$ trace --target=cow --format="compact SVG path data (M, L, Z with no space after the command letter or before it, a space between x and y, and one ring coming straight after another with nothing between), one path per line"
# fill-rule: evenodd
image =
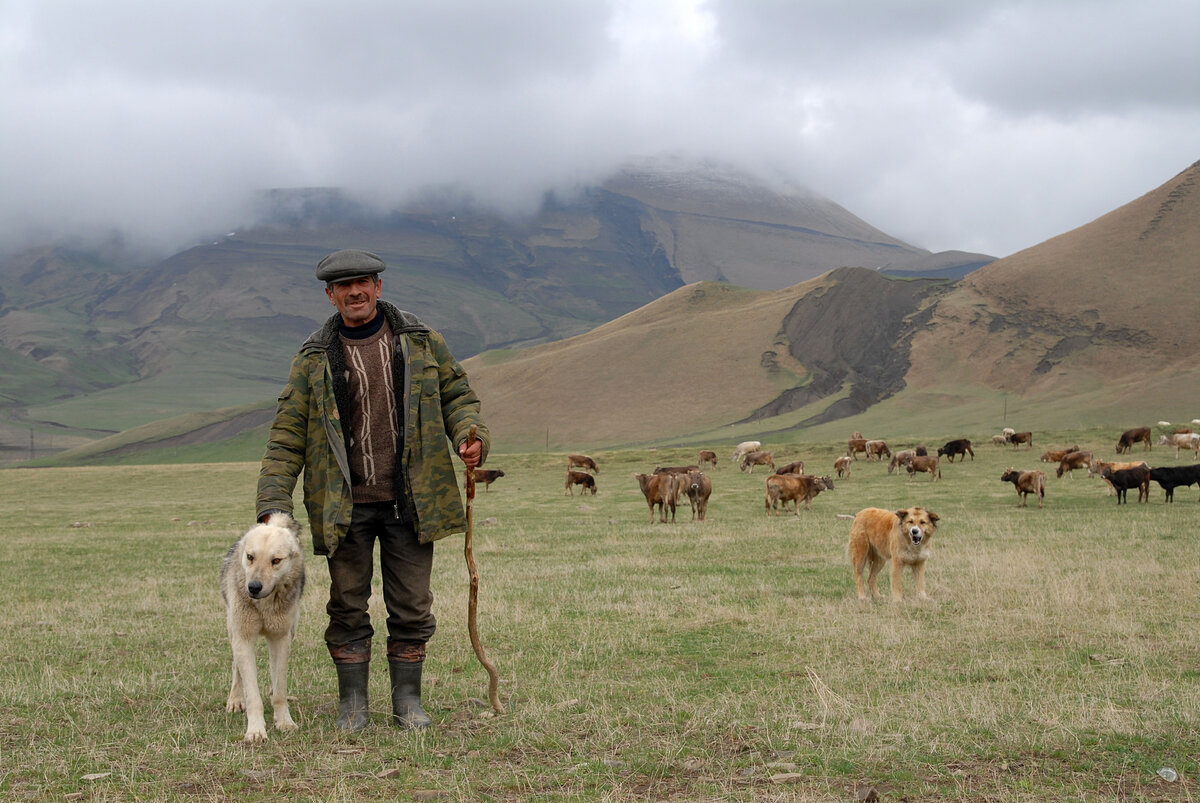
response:
M581 486L581 493L585 493L590 490L591 494L595 495L597 491L595 479L591 474L584 472L567 470L564 495L573 495L573 487L577 485Z
M1032 433L1028 431L1025 432L1013 432L1007 436L1008 442L1012 444L1014 449L1023 444L1027 445L1031 450L1033 445Z
M755 465L765 465L772 469L775 468L772 452L764 451L754 451L748 453L743 456L740 464L740 470L744 472L748 470L751 474Z
M701 465L711 464L715 468L716 468L718 460L716 453L710 450L699 450L698 463Z
M806 511L811 509L810 503L822 490L833 490L833 479L827 476L821 477L810 475L770 475L766 481L765 509L777 515L780 504L786 512L789 502L794 503L796 516L798 515L800 502L803 501Z
M891 452L884 440L876 439L866 441L866 451L867 459L874 459L881 462L884 456L891 457Z
M685 474L694 471L700 471L700 467L697 465L689 465L687 466L681 466L655 467L653 471L654 474L660 474L664 473L675 474Z
M804 461L794 461L774 470L776 474L804 474Z
M849 439L846 454L856 460L858 452L866 454L867 446L867 439L860 437L853 437Z
M1057 470L1057 477L1062 478L1065 473L1070 472L1073 478L1073 471L1078 468L1090 468L1093 457L1092 452L1075 450L1068 453L1061 458Z
M839 457L835 460L834 467L835 473L839 479L850 476L851 462L852 462L850 457L844 455Z
M1041 462L1050 463L1059 463L1068 453L1080 451L1077 445L1067 449L1047 451L1040 458Z
M1046 477L1041 470L1027 471L1020 471L1010 468L1001 475L1001 481L1012 483L1016 489L1019 500L1018 507L1027 507L1027 496L1032 493L1038 496L1038 507L1043 508L1044 493Z
M1097 460L1093 458L1089 465L1089 478L1096 475L1100 475L1107 486L1107 495L1111 496L1115 494L1115 489L1111 481L1103 477L1103 470L1107 467L1116 470L1138 467L1147 465L1144 461L1117 462Z
M682 483L682 490L688 497L692 510L692 520L705 521L708 502L712 491L712 484L710 478L700 471L694 471L678 477L678 482Z
M1186 466L1172 467L1158 467L1150 469L1149 478L1159 484L1165 492L1165 502L1173 502L1174 489L1181 486L1185 487L1200 483L1200 464Z
M1200 434L1188 432L1184 433L1178 432L1170 435L1164 435L1160 437L1159 445L1173 446L1175 450L1175 456L1178 460L1180 449L1191 449L1196 457L1200 457Z
M1151 431L1150 427L1140 427L1126 430L1120 437L1116 449L1117 454L1122 454L1130 451L1134 444L1140 442L1144 443L1144 450L1152 450L1151 437Z
M896 468L900 466L904 466L909 458L917 456L916 450L908 449L910 450L899 450L893 453L888 469L889 474L893 473Z
M598 468L595 462L591 457L581 454L569 454L567 458L567 466L568 470L576 468L584 468L598 474Z
M667 523L667 509L671 514L671 520L674 521L678 494L676 475L667 473L646 475L636 472L633 476L637 479L642 492L650 509L650 524L655 522L655 507L659 509L660 522Z
M505 476L505 472L502 470L477 469L474 469L474 479L478 482L484 483L485 488L485 492L490 488L490 484L499 478Z
M962 438L962 439L951 440L937 450L938 457L946 456L948 461L953 463L955 456L965 457L968 453L974 460L974 453L969 439Z
M941 477L939 461L939 457L935 456L915 456L910 458L906 461L905 466L909 476L910 481L914 478L916 473L923 472L931 473L931 482L936 480Z
M1138 488L1138 502L1148 501L1149 494L1150 468L1144 464L1132 468L1113 470L1110 466L1102 469L1102 475L1105 479L1109 480L1116 491L1118 505L1127 503L1127 491L1131 488Z
M761 450L762 443L758 441L747 441L741 443L736 446L732 458L732 462L737 463L748 453Z

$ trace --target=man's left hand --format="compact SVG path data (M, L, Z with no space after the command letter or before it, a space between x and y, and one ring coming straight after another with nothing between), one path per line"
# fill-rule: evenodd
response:
M467 467L473 469L479 466L482 450L482 444L480 440L476 440L469 445L465 442L458 447L459 454Z

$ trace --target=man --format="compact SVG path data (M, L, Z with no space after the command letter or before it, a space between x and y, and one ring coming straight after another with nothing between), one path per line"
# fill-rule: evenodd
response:
M365 250L340 250L319 261L316 274L337 312L300 347L279 401L259 475L256 510L259 521L274 511L292 512L296 478L304 471L304 499L316 553L327 556L330 574L329 623L324 636L337 672L339 692L338 730L357 731L368 726L368 674L373 632L368 612L375 544L378 540L388 629L387 650L392 691L393 723L401 728L427 728L432 724L419 699L426 643L436 630L430 585L434 540L466 530L466 519L447 440L454 444L467 467L483 464L489 447L489 434L480 417L480 402L441 336L412 315L380 299L384 260ZM477 439L467 446L470 425L477 426Z

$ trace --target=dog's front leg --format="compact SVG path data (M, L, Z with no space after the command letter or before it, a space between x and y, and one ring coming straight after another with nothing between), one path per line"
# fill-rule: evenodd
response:
M902 590L902 574L904 566L898 555L892 557L891 566L891 597L893 601L901 601L903 597Z
M294 730L298 727L291 717L287 697L287 674L290 655L290 634L278 636L269 636L268 641L271 682L271 701L273 708L273 720L276 728L283 731Z
M226 705L226 711L231 713L244 711L244 705L241 678L236 655L234 655L232 662L232 677L231 686Z
M917 593L919 598L927 600L929 597L925 589L925 569L926 565L925 561L921 561L914 564L912 569L914 577L914 581Z
M267 740L263 704L257 682L253 637L245 637L245 634L236 634L233 640L235 671L240 677L247 723L244 741L252 743Z

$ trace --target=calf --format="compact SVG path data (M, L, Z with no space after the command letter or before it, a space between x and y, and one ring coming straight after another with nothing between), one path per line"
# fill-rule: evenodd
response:
M694 471L700 471L699 465L690 465L686 466L655 467L653 474L660 474L664 473L675 474L685 474Z
M811 475L770 475L766 481L765 508L778 515L777 505L781 505L786 512L789 502L794 503L796 516L798 515L800 502L803 501L806 510L811 510L811 500L822 491L833 489L833 480L829 477L818 477Z
M712 490L712 484L710 478L700 471L695 471L679 477L678 482L682 483L683 491L688 497L692 510L692 520L705 521L707 506Z
M1181 486L1185 487L1200 483L1200 464L1187 466L1150 468L1149 478L1159 484L1165 492L1165 502L1173 502L1173 493L1175 488Z
M804 474L804 461L794 461L776 469L775 474Z
M1120 454L1130 451L1134 444L1140 442L1144 442L1144 451L1152 449L1151 438L1151 431L1150 427L1139 427L1125 431L1120 437L1115 451Z
M868 459L875 459L881 462L884 456L891 457L891 452L884 440L868 440L866 443L866 454Z
M1177 460L1181 449L1188 449L1193 450L1195 456L1200 458L1200 434L1176 432L1170 435L1162 435L1158 444L1162 445L1173 446L1175 450L1175 456Z
M935 456L914 456L907 460L905 466L908 473L910 482L915 477L915 473L926 472L931 474L931 482L936 480L941 477L939 461L939 457Z
M569 454L567 458L567 466L568 470L576 468L583 468L588 469L598 474L598 468L595 462L591 457L581 454Z
M1093 457L1092 452L1088 451L1080 451L1076 450L1068 453L1061 458L1057 470L1057 477L1060 478L1067 472L1071 472L1073 478L1073 471L1078 468L1090 468Z
M474 479L478 482L483 482L485 486L485 492L487 491L491 483L501 477L505 476L505 472L502 470L477 469L474 469Z
M1131 488L1138 487L1138 502L1148 501L1149 492L1150 468L1143 464L1132 468L1114 470L1109 467L1103 468L1102 475L1105 479L1109 480L1116 491L1118 504L1127 503L1127 491Z
M898 466L904 466L909 458L917 456L916 450L908 449L910 450L899 450L893 453L888 469L889 474L893 473Z
M567 470L564 495L573 495L573 487L577 485L581 486L581 493L585 493L589 490L593 496L597 491L595 479L591 474L584 472Z
M772 452L760 451L746 453L742 458L740 466L740 470L744 472L748 470L751 474L755 465L765 465L773 469L775 468Z
M1043 508L1045 482L1046 478L1044 472L1039 470L1031 471L1020 471L1010 468L1003 473L1000 479L1005 482L1011 482L1016 489L1019 499L1018 506L1023 507L1027 506L1027 496L1032 493L1037 495L1039 500L1038 507Z
M659 510L660 521L666 524L668 507L671 514L671 520L674 521L677 501L677 486L676 475L666 473L645 475L635 472L634 476L638 481L642 492L650 509L650 523L655 523L655 507Z
M843 455L838 457L835 461L834 466L835 472L838 478L849 477L851 466L851 458Z
M715 468L717 465L717 456L715 452L710 450L699 450L698 463L701 465L711 464Z
M1024 443L1028 448L1032 449L1033 444L1031 432L1027 431L1018 433L1014 432L1008 435L1008 442L1012 444L1015 448Z
M736 446L732 458L732 462L737 463L748 453L760 450L762 445L760 441L747 441L741 443Z
M1077 445L1068 449L1048 451L1041 456L1040 461L1050 463L1059 463L1068 454L1079 450Z
M972 449L970 440L964 438L947 442L944 446L937 450L938 457L946 456L949 462L954 462L954 456L960 456L965 457L968 453L974 460L974 453Z
M858 453L866 453L867 447L867 439L860 437L853 437L849 439L846 454L856 460Z

